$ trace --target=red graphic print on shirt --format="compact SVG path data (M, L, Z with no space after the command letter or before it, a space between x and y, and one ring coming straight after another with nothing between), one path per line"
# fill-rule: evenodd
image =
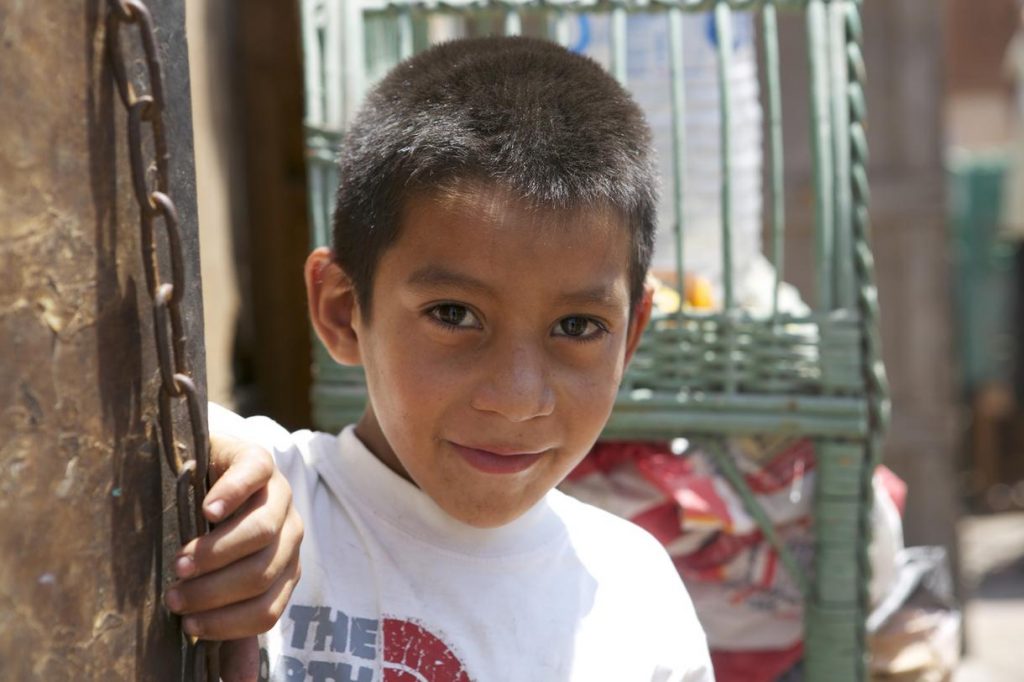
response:
M384 645L383 652L384 682L471 682L462 664L457 657L443 641L420 624L411 621L385 617L382 629Z
M461 661L442 639L417 621L385 616L382 620L351 615L334 607L293 604L288 612L290 634L287 638L287 652L279 654L273 664L266 648L260 649L259 682L279 681L292 682L472 682Z

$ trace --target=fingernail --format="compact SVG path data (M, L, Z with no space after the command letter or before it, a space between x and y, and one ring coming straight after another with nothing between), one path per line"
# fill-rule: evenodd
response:
M166 592L164 596L164 600L167 608L173 612L179 612L183 606L183 600L179 591L175 589L171 589Z
M202 634L198 621L194 617L189 617L182 620L182 629L189 635L197 637Z
M224 502L220 500L216 500L206 505L206 508L208 516L212 521L219 521L223 515L225 507Z
M180 556L175 563L175 573L180 578L190 578L196 571L196 566L194 560L191 556Z

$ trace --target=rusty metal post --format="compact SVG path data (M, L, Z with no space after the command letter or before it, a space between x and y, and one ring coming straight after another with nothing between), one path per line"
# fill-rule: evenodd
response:
M177 624L160 605L160 593L178 542L172 488L160 454L157 409L160 380L139 236L139 216L129 168L126 119L112 76L105 40L106 0L80 2L6 3L0 10L0 520L0 680L179 680L182 645ZM150 0L165 74L167 136L171 149L169 194L175 198L183 236L187 286L182 301L184 326L193 373L203 395L205 383L188 71L182 0Z

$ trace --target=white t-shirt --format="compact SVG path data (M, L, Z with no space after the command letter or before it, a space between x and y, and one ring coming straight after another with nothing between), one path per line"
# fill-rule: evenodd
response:
M245 419L211 404L211 432L242 438L269 449L292 487L294 504L307 528L301 551L302 577L279 623L261 638L261 680L323 682L649 682L710 682L713 678L705 638L689 597L663 548L649 534L630 523L553 490L523 516L500 528L478 529L451 518L417 487L395 474L369 452L349 426L337 436L306 431L291 433L265 417Z

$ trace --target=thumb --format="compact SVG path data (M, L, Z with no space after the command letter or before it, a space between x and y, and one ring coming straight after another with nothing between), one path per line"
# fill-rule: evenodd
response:
M276 470L271 454L261 447L240 440L215 436L211 436L211 478L214 482L210 488L204 501L205 514L211 522L217 523L233 513L256 492L264 488Z

